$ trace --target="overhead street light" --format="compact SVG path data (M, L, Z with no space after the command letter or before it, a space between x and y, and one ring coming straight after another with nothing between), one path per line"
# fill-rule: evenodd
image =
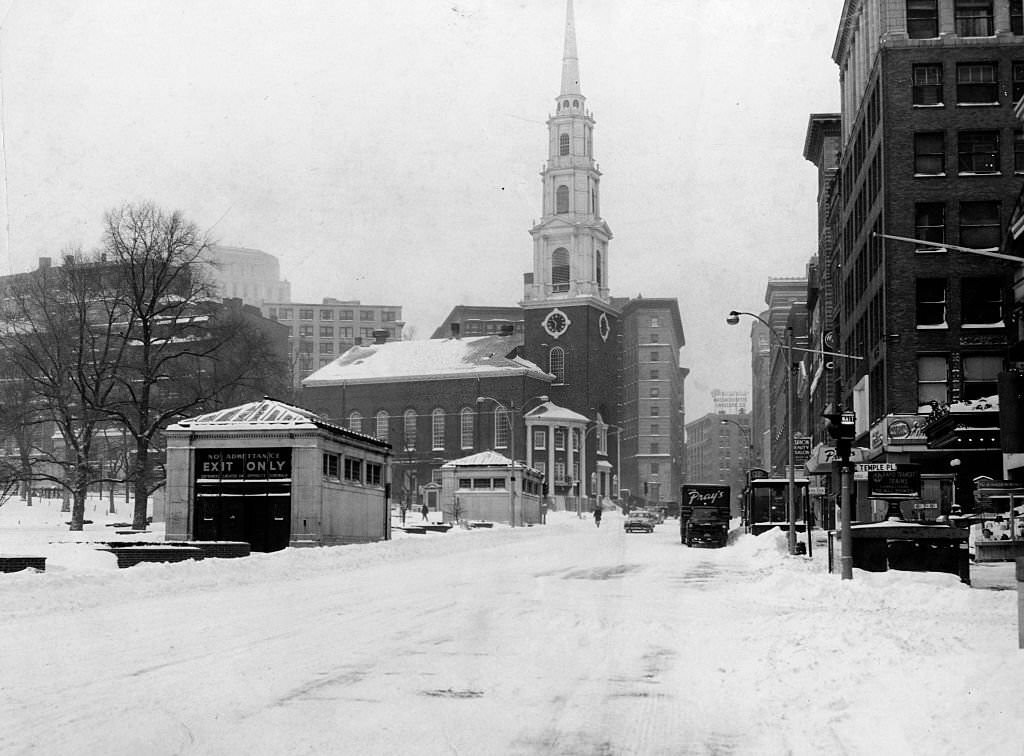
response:
M785 387L786 394L785 427L787 454L787 496L788 524L787 541L789 554L797 555L796 518L795 487L795 476L793 452L792 409L792 380L791 376L793 368L792 357L792 328L787 326L785 342L770 324L759 316L753 313L732 310L725 319L728 325L738 325L742 314L761 322L780 348L785 348L787 361Z

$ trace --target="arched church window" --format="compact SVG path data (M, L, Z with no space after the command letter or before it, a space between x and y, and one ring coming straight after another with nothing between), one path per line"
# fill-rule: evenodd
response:
M381 409L376 415L376 437L387 442L389 438L389 416L387 412Z
M441 408L435 408L432 413L431 417L432 439L432 450L443 450L445 447L445 411Z
M559 247L552 253L551 264L551 280L553 291L568 291L570 279L570 272L569 255L568 250L563 247Z
M474 448L474 437L475 415L474 411L468 407L464 407L460 412L460 442L462 450Z
M352 411L349 416L348 429L355 432L360 433L362 432L362 415L357 411Z
M549 373L555 376L554 384L559 385L565 384L565 352L563 348L557 346L552 348L549 353Z
M405 450L414 450L416 447L417 423L417 416L415 410L409 409L403 413L403 438Z
M578 108L579 106L579 101L577 100L573 100L573 106L574 108Z
M569 212L569 188L565 185L560 185L556 191L556 214L565 214Z
M564 100L563 102L563 106L564 108L568 108L569 106L569 100Z
M597 250L596 255L596 281L599 288L603 286L602 257L602 252L599 250Z
M569 155L570 143L570 139L569 134L561 134L559 138L559 152L561 156Z

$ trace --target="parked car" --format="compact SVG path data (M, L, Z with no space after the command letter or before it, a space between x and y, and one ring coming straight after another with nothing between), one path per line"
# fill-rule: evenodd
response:
M624 519L624 528L626 532L644 532L653 533L656 520L655 516L651 513L644 510L634 510Z

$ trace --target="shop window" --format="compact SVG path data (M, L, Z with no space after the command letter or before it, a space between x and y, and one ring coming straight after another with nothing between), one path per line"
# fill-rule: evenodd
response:
M959 173L982 174L999 173L999 132L994 130L984 131L963 131L958 133L958 169Z
M943 132L920 132L914 134L914 175L945 175L945 141Z
M956 34L965 37L979 37L992 36L994 32L993 0L954 0L954 19Z
M934 106L943 104L943 84L942 77L943 67L939 62L932 64L926 64L914 65L912 71L913 78L912 93L912 104L920 106Z
M962 279L962 324L983 325L993 327L1003 326L1003 294L1000 279L992 277Z
M1000 201L965 201L960 203L960 217L959 240L961 246L982 249L999 247L1001 238L1000 217Z
M919 278L916 283L916 326L923 327L946 326L946 280L941 278Z
M996 355L963 356L963 376L962 399L971 400L992 396L998 394L998 375L1003 369L1003 359Z
M918 405L922 407L927 406L934 402L941 405L946 403L948 398L948 357L943 355L918 356L917 364L918 382Z
M941 202L915 203L915 238L941 246L946 243L945 224L945 204ZM936 251L932 248L923 245L918 247L918 251Z
M995 63L987 62L978 63L962 63L957 65L957 103L962 104L998 104L999 98L998 88L997 67Z
M938 37L938 0L907 0L906 5L907 26L908 36L912 39L933 38Z

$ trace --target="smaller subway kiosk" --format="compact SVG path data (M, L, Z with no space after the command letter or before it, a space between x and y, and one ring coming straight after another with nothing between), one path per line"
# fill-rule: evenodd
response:
M270 552L293 546L349 544L390 539L390 518L387 498L390 446L385 442L335 425L308 410L276 400L265 399L179 421L167 428L166 540L246 541L253 551Z

